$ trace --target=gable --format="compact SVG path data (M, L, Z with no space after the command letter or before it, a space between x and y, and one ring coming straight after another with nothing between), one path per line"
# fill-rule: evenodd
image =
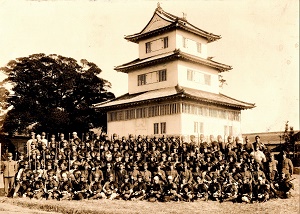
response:
M142 31L141 34L144 33L152 31L169 25L173 22L165 20L155 13L151 20L150 21L147 25Z

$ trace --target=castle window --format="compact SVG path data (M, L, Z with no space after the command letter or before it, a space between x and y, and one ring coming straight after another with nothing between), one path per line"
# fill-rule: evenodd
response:
M145 118L146 116L146 112L147 114L146 109L147 108L137 108L136 111L136 118Z
M159 106L150 106L148 109L148 117L152 117L160 115L159 114Z
M164 48L168 48L168 37L164 37L163 39L164 43Z
M159 123L154 123L154 134L159 134Z
M149 84L165 81L167 80L167 71L168 70L164 69L162 70L151 72L144 74L138 75L138 86Z
M194 133L198 133L198 122L194 122Z
M201 43L197 43L199 42L195 43L197 44L197 52L200 53L201 53L202 50Z
M187 38L183 37L182 38L182 44L184 48L187 48Z
M146 45L146 53L150 53L151 51L151 42L148 42L144 45Z
M204 126L203 122L194 122L194 133L204 133Z
M204 84L207 85L211 85L211 75L205 74L204 75Z
M146 74L141 74L143 75L138 75L138 86L143 85L147 84L146 83Z
M135 117L135 109L131 109L129 110L125 110L125 120L128 120L136 118Z
M167 48L168 48L168 37L165 37L161 38L148 42L145 43L146 53L154 52L160 50Z
M190 81L191 81L205 85L211 85L211 75L202 73L202 72L197 71L189 69L187 69L187 80Z
M165 68L164 70L160 70L158 71L159 79L158 77L159 81L160 82L168 80L167 79L167 73Z
M161 125L161 134L166 134L166 122L162 122Z

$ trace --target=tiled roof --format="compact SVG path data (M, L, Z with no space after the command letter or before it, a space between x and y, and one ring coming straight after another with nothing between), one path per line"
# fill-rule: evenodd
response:
M270 132L252 133L247 133L243 134L243 137L245 137L247 136L250 141L253 142L255 141L255 136L260 136L261 142L262 142L267 145L270 144L277 144L284 143L284 139L281 137L280 139L280 136L283 136L284 132L285 131L280 131L276 132ZM297 130L293 132L297 135L299 135L300 131L298 130Z
M232 68L231 66L227 65L214 61L210 59L206 59L189 54L183 52L178 49L175 50L170 52L157 55L148 58L142 59L137 59L119 66L115 67L115 70L127 73L130 71L142 68L151 65L155 65L168 61L177 60L179 59L193 62L218 69L221 72L231 70Z
M159 6L158 6L155 11L152 18L151 18L149 22L143 30L139 33L134 34L126 36L125 39L126 39L132 42L136 42L137 43L140 39L148 37L154 34L160 33L163 31L168 31L172 29L177 28L185 30L208 39L209 42L217 40L221 38L221 36L210 33L199 28L193 25L186 20L186 18L181 18L166 12ZM162 19L170 23L169 25L156 29L152 31L144 32L144 30L149 24L155 15L159 16Z
M147 102L151 102L163 100L168 99L172 99L180 97L182 99L190 99L198 101L203 103L207 103L224 106L237 108L240 109L249 109L255 107L255 104L248 103L231 98L222 94L216 94L199 90L184 87L176 86L175 87L171 87L149 91L140 93L132 94L126 94L116 98L110 101L107 101L103 103L94 104L93 107L96 108L116 108L133 105L138 105Z

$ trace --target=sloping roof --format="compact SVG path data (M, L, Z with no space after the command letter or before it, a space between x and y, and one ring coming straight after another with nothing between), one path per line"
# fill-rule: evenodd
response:
M210 42L220 39L221 37L220 35L216 35L203 30L193 25L186 20L186 18L181 18L166 12L158 5L152 17L148 23L141 32L127 36L124 38L132 42L138 43L139 40L149 37L156 34L160 34L162 32L169 31L175 29L182 29L190 32L205 38ZM164 23L163 25L159 25L153 28L150 28L150 24L152 24L155 20L156 19L161 19Z
M217 69L221 72L227 71L232 69L232 67L212 60L210 59L206 59L199 57L183 52L178 49L175 50L170 52L169 52L157 55L143 59L139 59L139 58L127 63L115 67L114 69L121 72L128 73L128 72L148 66L152 65L156 65L160 63L163 63L167 61L178 60L178 59L192 62L199 63L206 66L212 67Z
M224 106L231 107L239 109L247 109L254 108L255 104L248 103L234 99L222 94L216 94L199 90L178 86L174 86L176 87L171 87L144 92L133 94L126 94L116 98L110 101L107 101L102 103L94 104L93 107L96 108L106 109L111 108L117 108L135 105L139 105L143 103L147 103L151 102L160 101L168 99L180 98L183 99L190 99L195 100L202 103L219 105Z
M247 133L243 134L243 137L248 137L250 141L255 141L255 136L260 136L261 141L265 144L277 144L284 143L284 139L281 137L284 133L284 131L278 131L276 132L269 132L251 133ZM296 136L300 134L300 131L298 130L294 131L294 132Z

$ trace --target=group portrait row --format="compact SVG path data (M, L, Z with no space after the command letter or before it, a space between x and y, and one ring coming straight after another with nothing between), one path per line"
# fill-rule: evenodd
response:
M95 199L124 200L141 200L165 202L174 201L183 201L187 202L212 200L221 202L250 203L257 203L279 198L290 198L293 187L293 164L286 152L282 151L274 156L257 135L253 143L246 137L242 139L229 136L224 140L220 135L216 137L212 135L207 140L202 134L198 141L185 142L180 138L175 136L161 137L137 136L119 137L116 133L109 137L104 134L85 133L80 139L75 131L67 137L64 133L47 137L45 133L38 134L31 132L31 138L26 143L24 152L10 153L5 153L5 160L1 160L1 174L3 172L5 197L24 197L40 200L91 200Z

